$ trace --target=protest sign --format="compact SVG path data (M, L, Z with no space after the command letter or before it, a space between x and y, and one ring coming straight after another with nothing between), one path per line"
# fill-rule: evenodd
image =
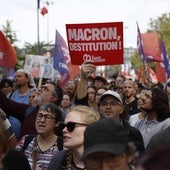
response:
M80 65L85 61L90 61L92 60L95 65L106 65L123 64L123 22L112 22L108 23L100 23L78 24L66 24L67 38L70 55L72 64L79 65Z

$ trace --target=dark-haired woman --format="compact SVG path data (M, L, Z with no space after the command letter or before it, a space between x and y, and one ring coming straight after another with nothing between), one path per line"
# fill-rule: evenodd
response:
M61 111L55 104L51 103L47 103L45 104L40 106L39 112L37 113L36 117L35 126L38 134L34 136L30 135L26 135L21 139L17 145L16 149L24 152L27 157L32 168L32 170L46 170L53 156L61 150L62 150L63 143L62 138L56 135L55 133L55 129L59 124L62 118L62 114Z

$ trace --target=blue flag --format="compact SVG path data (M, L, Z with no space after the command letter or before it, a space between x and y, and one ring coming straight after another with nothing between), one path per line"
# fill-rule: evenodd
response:
M68 68L67 61L70 60L70 59L68 48L66 44L64 39L63 38L56 29L56 37L54 49L53 58L53 68L59 72L61 76L61 80L60 80L62 88L67 82L68 82L70 78L70 74Z
M168 55L166 51L165 46L163 40L160 41L161 56L162 57L164 62L163 61L166 74L168 80L169 77L170 79L170 67Z
M142 61L145 62L146 60L145 53L144 55L143 45L141 37L140 28L139 30L138 22L137 25L137 32L138 30L137 39L137 44L138 52L141 57Z

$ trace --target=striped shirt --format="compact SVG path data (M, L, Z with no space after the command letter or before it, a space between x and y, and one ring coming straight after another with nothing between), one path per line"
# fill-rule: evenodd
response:
M57 139L53 146L48 149L49 150L43 151L42 151L38 145L34 147L34 143L36 139L35 136L31 142L30 142L25 150L25 155L26 155L31 167L32 167L33 161L33 156L32 158L33 152L34 149L36 154L37 159L36 162L36 166L37 170L45 170L47 169L52 158L58 151L59 153L59 150L57 144ZM23 136L21 140L19 142L16 147L16 149L21 151L23 146L24 146L24 144L25 138L29 135L24 135L26 136Z

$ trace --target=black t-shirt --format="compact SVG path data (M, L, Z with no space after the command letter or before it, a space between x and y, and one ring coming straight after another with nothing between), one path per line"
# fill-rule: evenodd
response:
M143 153L145 150L143 139L143 138L140 132L137 128L130 126L128 122L122 118L121 119L121 123L126 130L128 131L129 141L130 142L134 143L135 146L137 151L139 154L139 155L143 154Z
M129 116L131 116L132 115L140 112L140 109L138 109L138 102L137 104L138 101L136 97L135 100L134 100L130 103L129 104L125 104L126 110Z
M31 170L31 168L28 161L26 156L25 155L25 154L20 151L14 149L10 149L4 159L2 160L3 170Z

